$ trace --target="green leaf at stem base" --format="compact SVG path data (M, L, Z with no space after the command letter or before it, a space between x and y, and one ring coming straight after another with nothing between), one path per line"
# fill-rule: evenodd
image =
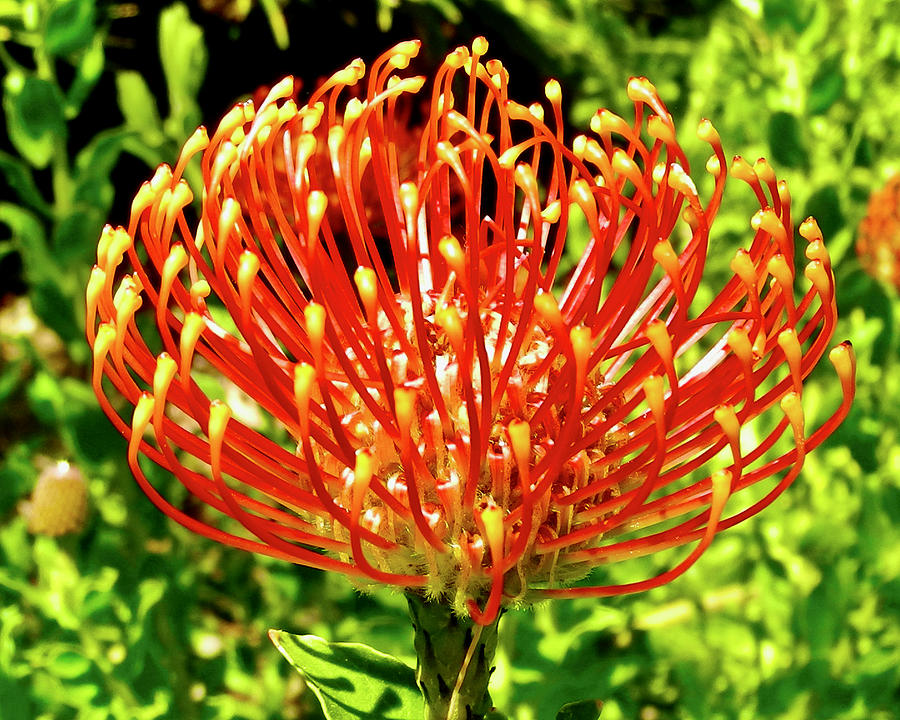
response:
M414 670L395 658L362 644L352 643L333 643L312 635L296 635L277 630L269 630L269 637L281 653L303 677L318 699L327 720L356 720L362 718L382 718L386 720L420 720L424 715L424 702L416 683Z

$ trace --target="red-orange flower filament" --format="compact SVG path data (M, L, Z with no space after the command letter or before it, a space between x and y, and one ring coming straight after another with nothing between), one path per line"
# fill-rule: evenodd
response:
M289 77L257 108L246 102L228 113L209 141L202 127L188 142L174 170L164 165L136 195L128 228L105 229L88 291L88 338L95 352L94 386L106 412L129 441L129 463L152 502L189 528L224 543L368 581L421 589L490 623L503 604L555 595L608 595L650 588L677 577L701 555L717 533L766 507L799 474L805 454L821 443L846 414L853 395L853 355L847 343L831 350L845 398L830 420L809 433L800 401L805 379L827 349L836 321L833 277L821 233L812 218L799 227L806 244L808 290L795 299L793 230L788 190L765 162L733 161L732 174L750 185L762 209L752 218L753 240L732 262L733 276L705 310L691 307L704 272L709 236L726 180L724 151L710 122L702 122L698 134L711 148L712 196L701 202L668 111L646 78L629 81L633 123L602 109L591 122L591 132L564 143L560 85L548 82L545 105L522 106L508 97L508 74L481 38L449 55L430 82L430 101L421 132L409 133L402 105L428 92L425 78L402 76L419 43L402 43L378 58L367 72L359 59L331 77L298 109ZM657 577L623 586L571 587L594 566L694 542L686 559ZM243 525L244 533L190 516L167 502L145 475L141 454L168 470L204 504ZM196 380L209 374L240 390L278 426L257 428ZM575 214L587 227L591 241L564 284L559 272ZM192 225L185 214L195 196L181 176L191 156L201 152L200 221ZM741 431L778 404L783 418L752 448ZM136 408L130 422L106 394L110 385ZM685 372L682 357L699 346L708 350ZM690 237L683 244L673 239L681 218ZM783 472L763 493L750 489ZM787 432L794 442L782 453L778 441ZM341 94L358 83L356 97L342 102Z

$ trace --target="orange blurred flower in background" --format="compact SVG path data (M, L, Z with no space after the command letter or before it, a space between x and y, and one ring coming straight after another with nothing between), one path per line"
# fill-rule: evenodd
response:
M862 266L871 276L900 288L900 175L896 175L889 180L883 188L872 193L868 203L867 215L860 224L857 237L857 252Z
M845 396L838 410L818 429L806 429L801 401L805 380L827 350L836 322L833 276L823 238L813 218L799 226L809 264L797 280L790 195L766 162L734 159L730 169L759 199L749 247L736 251L730 276L706 308L691 305L703 278L710 232L726 182L726 158L714 127L703 120L698 134L711 148L709 197L701 200L666 107L646 78L629 81L633 122L601 109L584 135L565 141L559 84L547 82L544 103L524 106L509 98L507 72L479 37L470 48L456 48L430 78L402 75L420 43L400 43L367 67L358 59L320 85L301 108L294 102L291 77L274 87L262 103L236 105L209 137L203 127L188 141L174 169L165 165L137 192L128 228L105 228L87 294L87 328L94 355L93 385L106 412L129 442L129 463L139 483L157 507L187 527L220 542L349 576L360 585L387 582L468 611L478 623L493 622L502 606L550 596L603 596L644 590L672 580L696 561L718 532L762 510L798 476L806 454L821 443L845 417L853 396L854 362L849 343L830 350ZM657 577L623 585L573 585L597 566L686 544L694 546L682 561ZM142 455L162 467L219 517L192 517L170 503L149 478ZM590 240L571 273L561 272L572 228L585 228ZM185 165L199 153L204 186L192 190L182 178ZM419 128L409 129L410 105L425 96L427 113Z

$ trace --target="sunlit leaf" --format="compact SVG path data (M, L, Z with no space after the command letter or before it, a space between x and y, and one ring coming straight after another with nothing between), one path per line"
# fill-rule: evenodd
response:
M376 717L383 720L419 720L424 714L423 700L416 684L414 670L392 657L364 645L355 643L332 643L312 635L301 636L271 629L269 636L277 648L302 675L316 695L328 720L353 720Z

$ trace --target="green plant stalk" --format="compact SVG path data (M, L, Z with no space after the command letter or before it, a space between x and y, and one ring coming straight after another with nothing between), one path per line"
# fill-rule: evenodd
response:
M425 720L483 720L492 707L488 686L493 667L493 660L497 644L500 617L487 626L479 626L470 619L457 616L450 606L426 600L422 595L410 591L406 595L415 633L414 643L417 655L416 679L425 701Z

